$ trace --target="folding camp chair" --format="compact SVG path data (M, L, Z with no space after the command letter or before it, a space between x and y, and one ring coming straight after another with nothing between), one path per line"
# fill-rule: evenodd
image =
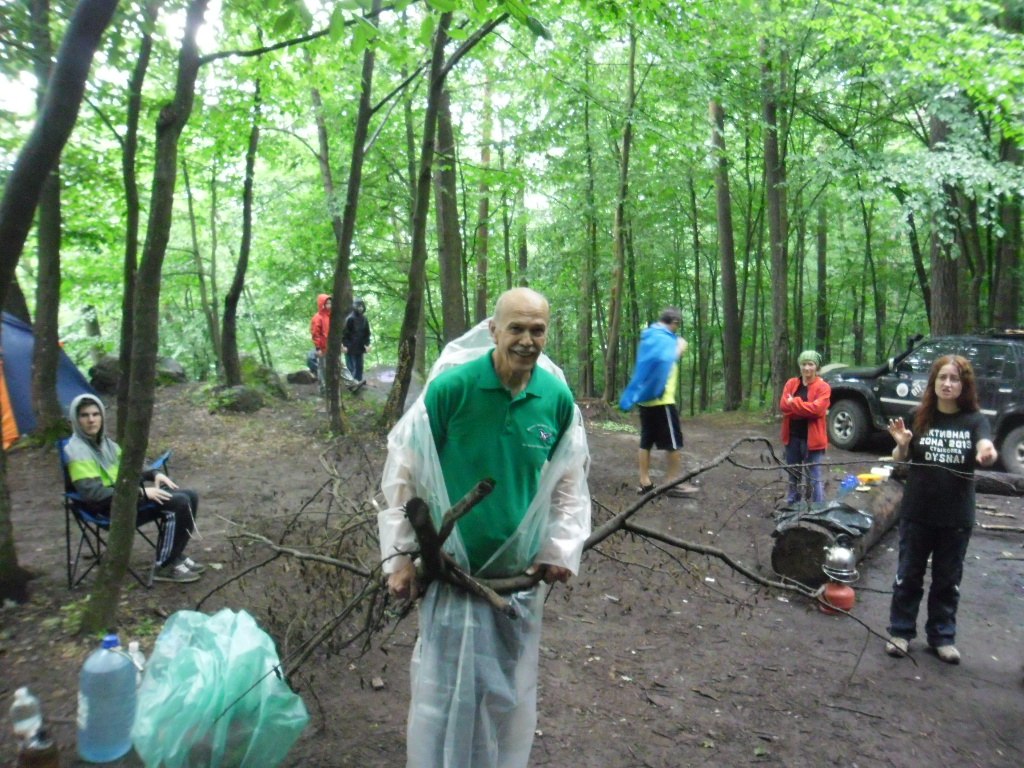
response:
M68 588L73 589L100 563L107 547L107 537L111 519L107 516L99 515L87 509L82 498L75 490L70 477L65 449L69 439L65 438L57 442L64 482L63 500L66 520L66 544ZM165 524L159 505L153 501L138 507L136 519L136 532L155 550ZM167 451L148 465L146 469L155 469L166 472L171 452ZM153 571L151 566L148 576L144 578L129 566L129 573L144 587L151 588ZM157 527L157 538L151 538L142 528L152 523ZM77 545L73 544L73 523L79 535Z

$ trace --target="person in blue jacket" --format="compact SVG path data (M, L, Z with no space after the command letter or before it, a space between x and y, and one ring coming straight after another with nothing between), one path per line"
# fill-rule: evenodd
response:
M683 440L675 398L679 369L679 360L688 347L687 342L677 335L682 319L681 312L672 306L661 311L660 319L642 332L633 376L620 398L620 409L627 411L637 404L640 408L641 437L638 456L639 474L639 494L645 494L654 488L649 474L651 449L655 447L666 452L666 482L671 482L681 475L681 451ZM691 496L700 489L688 482L675 486L666 493L670 496Z

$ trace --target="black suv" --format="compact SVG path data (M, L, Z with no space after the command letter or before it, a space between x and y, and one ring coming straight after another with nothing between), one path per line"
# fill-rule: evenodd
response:
M827 367L821 377L831 385L832 392L827 424L830 443L840 449L853 450L862 445L872 430L886 430L888 418L907 417L919 402L933 361L943 354L959 354L970 360L975 371L978 394L982 410L989 418L996 446L1006 471L1024 475L1024 332L993 332L975 335L936 337L921 341L921 335L910 339L904 352L881 366L873 368Z

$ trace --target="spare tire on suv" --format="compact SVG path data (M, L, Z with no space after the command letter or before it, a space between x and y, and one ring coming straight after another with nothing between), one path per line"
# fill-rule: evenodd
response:
M1024 474L1024 330L970 335L934 337L923 341L921 335L910 339L904 352L882 365L870 368L839 367L822 373L822 378L829 383L832 393L827 423L830 444L845 450L857 450L874 431L885 429L889 419L896 417L908 418L921 399L932 363L944 354L959 354L970 360L975 371L979 402L992 427L993 437L1004 468L1011 473Z

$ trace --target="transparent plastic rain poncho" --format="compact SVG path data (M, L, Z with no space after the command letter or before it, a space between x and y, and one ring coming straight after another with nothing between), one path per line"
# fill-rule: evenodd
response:
M420 631L411 662L411 700L407 735L409 768L513 768L527 766L536 721L537 660L545 589L541 587L507 596L516 616L503 616L485 603L445 584L433 583L420 604ZM537 563L563 566L577 574L584 543L590 532L590 499L586 479L590 459L581 415L577 407L572 424L543 469L536 494L515 535L474 575L484 578L516 575ZM382 487L388 507L379 514L380 541L385 574L396 571L418 545L402 507L414 495L426 500L437 527L450 504L421 394L389 435ZM493 347L486 320L447 346L428 376L428 384L443 370L479 357ZM457 527L445 543L445 550L464 568L469 566ZM564 381L564 374L543 354L537 363Z

